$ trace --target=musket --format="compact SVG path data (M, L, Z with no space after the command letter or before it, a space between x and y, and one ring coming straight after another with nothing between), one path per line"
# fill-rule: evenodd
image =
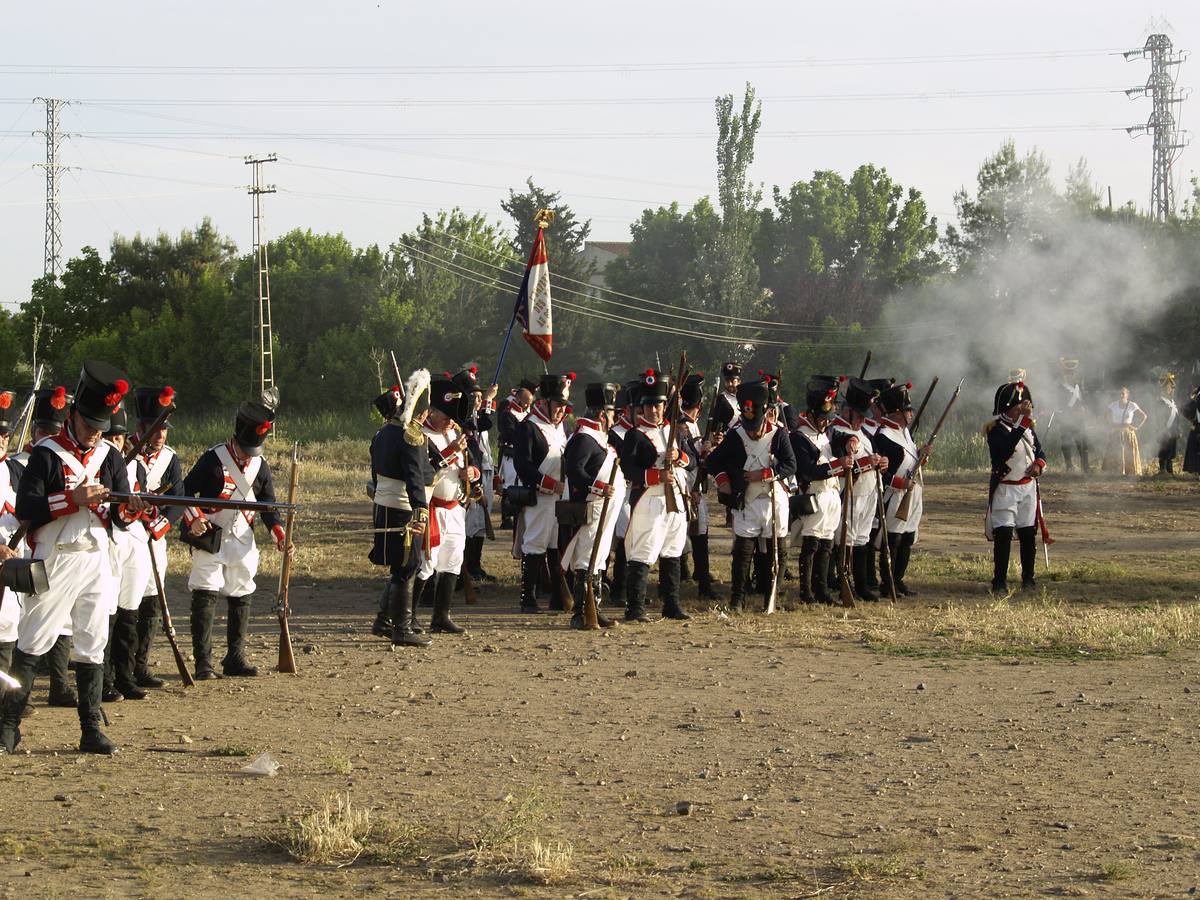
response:
M935 375L910 425L910 434L915 434L918 425L929 401L939 381L939 376Z
M886 526L886 508L884 500L882 473L876 468L877 496L877 513L879 525L880 555L880 560L888 574L887 584L891 601L894 605L897 601L895 583L895 575L891 558L891 547L888 540L888 534Z
M673 465L670 460L671 451L675 448L680 414L681 388L683 381L687 374L686 363L687 354L685 349L681 354L677 378L674 385L674 395L668 407L669 419L668 439L664 453L664 466L663 473L665 506L668 513L676 513L680 511L678 500L675 495L676 487Z
M152 506L196 507L206 509L224 510L229 509L255 512L280 511L293 513L300 508L296 504L273 501L252 501L233 499L194 497L148 492L123 492L111 491L107 496L107 500L126 502L136 499L141 500Z
M164 632L171 648L180 677L185 687L192 687L195 683L189 670L184 656L178 644L157 561L152 548L150 548L150 557L153 576L158 598L158 603Z
M585 630L600 630L597 600L595 595L593 583L598 554L604 532L612 494L606 492L601 507L588 565L585 592L583 615ZM612 465L608 474L607 483L611 487L615 480L619 467L619 458L614 457Z
M764 614L769 615L775 612L778 599L779 575L779 530L777 493L775 490L776 484L773 480L768 486L771 493L771 502L770 506L772 523L772 562L770 590L765 603Z
M21 427L16 448L19 452L24 447L28 439L33 417L33 405L35 401L37 392L40 388L45 369L45 363L38 365L34 375L34 379L30 394L21 412Z
M176 408L175 403L171 403L162 409L152 424L142 432L130 446L126 448L123 454L123 461L127 464L137 458L153 433L164 425Z
M394 351L389 350L389 355L394 375L396 380L395 383L398 389L400 396L400 403L403 404L405 397L404 384L398 364L395 356Z
M868 369L872 359L872 351L869 350L866 355L859 378L860 380L865 379Z
M846 468L845 475L846 483L843 493L841 535L840 549L838 562L841 604L843 608L851 608L855 606L853 590L850 583L849 568L849 555L850 549L847 545L851 501L852 503L853 473L852 466Z
M912 492L912 482L926 457L919 454L916 465L910 475L910 483L904 493L896 511L896 518L900 521L907 521L910 513ZM960 393L965 379L964 375L955 389L932 432L926 444L931 446L936 439Z
M285 520L284 555L281 567L276 607L280 629L279 649L277 671L286 674L296 674L297 670L292 646L288 619L290 615L289 588L292 565L292 540L296 507L294 503L297 489L299 452L297 441L293 446L288 496L288 512Z

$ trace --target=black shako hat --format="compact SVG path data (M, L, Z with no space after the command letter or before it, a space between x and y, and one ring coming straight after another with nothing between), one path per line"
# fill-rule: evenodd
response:
M723 378L727 379L735 377L740 377L742 368L737 362L729 361L723 365L721 374Z
M769 386L767 382L760 380L746 382L739 385L736 391L736 397L741 418L749 426L756 426L766 414L769 406L773 403Z
M72 407L89 425L102 431L109 429L113 413L120 408L123 399L129 391L129 383L120 371L105 362L90 360L84 362L74 396Z
M483 389L480 385L477 378L478 366L471 365L461 370L452 377L462 386L467 393L477 392L482 393Z
M704 373L694 373L687 376L680 392L682 404L685 408L692 408L697 407L702 403L703 395Z
M913 410L910 393L912 386L911 382L901 384L894 384L881 391L878 401L881 408L888 413Z
M829 418L833 415L839 383L837 378L827 376L813 376L806 385L806 410L817 419Z
M109 426L104 433L105 437L128 434L128 417L123 405L120 405L112 412Z
M13 417L16 411L13 407L15 400L15 393L10 390L0 391L0 433L11 433L13 425Z
M42 429L61 428L66 421L73 396L66 391L65 387L60 386L53 388L44 388L36 391L33 409L33 425Z
M538 395L541 399L566 404L570 402L570 394L571 386L576 378L576 373L570 372L563 374L546 374L542 376L538 388Z
M430 407L441 412L460 424L467 418L469 407L469 394L460 383L455 380L447 373L436 377L431 380L430 391Z
M133 400L135 413L139 424L144 427L148 427L156 421L161 413L175 402L176 396L174 388L169 385L159 387L139 387L133 391ZM160 427L169 428L169 419Z
M390 389L377 396L372 402L385 421L390 420L396 416L399 411L401 402L401 390L399 385L394 385Z
M851 377L848 382L845 392L844 404L851 410L865 416L869 413L871 404L877 398L877 392L868 381Z
M247 456L255 457L262 454L263 446L275 419L275 407L261 401L245 401L240 404L236 413L234 437L238 445Z
M623 387L624 395L623 399L618 396L618 401L619 405L632 407L640 404L641 378L637 378L626 381Z
M636 399L637 405L643 405L666 402L670 394L671 386L671 378L654 369L648 369L639 377Z
M612 410L616 409L618 393L623 389L618 383L590 383L585 386L585 404L588 409L603 410Z
M517 385L518 389L525 389L534 394L537 390L539 385L537 381L527 377L522 377Z
M1003 384L995 392L993 414L997 415L1026 400L1032 401L1032 395L1024 381L1020 380Z

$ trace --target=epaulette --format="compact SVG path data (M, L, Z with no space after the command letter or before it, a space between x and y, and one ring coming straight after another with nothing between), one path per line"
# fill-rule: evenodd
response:
M411 420L404 430L404 436L406 441L411 445L415 447L421 447L425 445L427 439L423 431L421 423Z

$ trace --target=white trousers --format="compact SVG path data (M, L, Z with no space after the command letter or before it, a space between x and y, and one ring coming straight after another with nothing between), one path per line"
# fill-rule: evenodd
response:
M505 456L501 459L499 471L502 488L507 488L517 484L518 481L514 463L511 457Z
M65 550L55 547L44 561L50 586L45 593L25 596L24 609L18 625L17 648L26 653L40 657L49 651L60 634L69 627L73 636L72 658L78 662L102 664L108 636L108 607L116 588L106 547L75 550Z
M561 561L561 567L564 571L571 570L587 570L590 562L592 550L599 528L600 513L604 498L594 497L589 499L587 507L587 523L581 526L567 546ZM597 569L601 569L607 560L613 543L617 521L617 512L623 506L624 490L610 500L603 531L600 535L596 563Z
M192 566L188 581L189 590L213 591L227 597L237 597L246 596L254 592L259 555L252 529L248 529L235 537L228 528L223 533L219 553L213 554L192 548Z
M168 560L166 538L156 540L152 538L149 542L150 551L153 555L158 567L158 572L164 584L167 576ZM149 579L142 596L150 596L157 597L157 589L153 577L153 572L151 571Z
M466 535L469 539L485 535L486 531L485 521L492 508L493 498L492 486L494 473L492 469L483 469L481 482L483 495L482 500L472 504L467 512L466 521Z
M888 489L885 495L885 508L887 512L886 525L888 533L917 533L923 510L923 486L918 482L913 483L910 494L908 519L903 522L896 517L896 512L903 500L904 492L896 489Z
M626 492L624 499L617 512L614 536L623 541L627 533L630 519L631 509L630 493Z
M644 493L632 508L628 528L624 539L627 561L654 565L660 557L671 558L682 556L687 537L686 516L682 509L673 513L667 513L665 498L660 490L651 494L651 489Z
M992 497L989 515L990 528L1007 527L1021 528L1036 525L1037 487L1036 482L1031 481L1026 484L999 484Z
M781 535L786 528L788 513L788 498L781 484L771 482L770 491L764 491L755 498L746 500L742 509L733 511L732 516L733 529L735 536L745 538L774 537L777 527ZM774 517L772 517L772 492L774 492Z
M860 475L852 491L851 506L847 531L847 544L853 547L865 546L869 541L871 532L878 520L878 508L877 489L874 478L874 471ZM840 541L840 521L836 539Z
M809 515L800 517L798 521L800 538L811 537L821 540L831 540L837 535L841 522L842 508L841 495L835 490L823 490L814 494L817 505L817 511Z
M536 505L523 508L521 512L522 521L521 543L519 549L519 555L544 554L548 549L557 547L558 531L559 527L555 514L555 503L560 499L557 495L538 493Z
M115 614L118 609L135 610L139 607L148 583L152 580L149 544L115 528L110 546L110 560L117 583L115 592L110 598L108 615Z
M466 533L466 512L461 504L451 508L431 507L431 512L436 518L440 539L438 546L432 547L419 568L417 578L424 580L429 579L437 573L448 573L456 575L460 573L464 556Z

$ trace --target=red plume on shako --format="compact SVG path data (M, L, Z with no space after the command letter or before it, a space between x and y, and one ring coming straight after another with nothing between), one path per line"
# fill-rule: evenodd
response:
M8 409L11 407L13 396L12 392L6 391L0 394L0 409Z
M54 389L54 392L50 400L50 404L54 409L59 410L64 409L67 403L66 396L66 390L64 386L59 386Z
M174 401L175 393L173 387L167 384L159 394L158 399L158 404L164 408L170 405Z

